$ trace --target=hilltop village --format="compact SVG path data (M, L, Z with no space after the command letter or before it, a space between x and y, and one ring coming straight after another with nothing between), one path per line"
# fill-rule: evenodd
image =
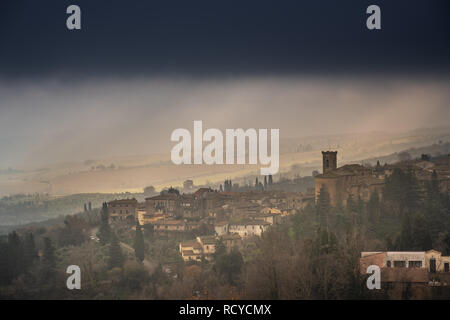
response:
M157 234L163 234L167 235L195 230L205 225L212 231L210 235L197 237L191 241L181 242L179 246L181 256L186 261L201 261L202 257L209 260L215 251L215 244L220 239L229 250L235 246L240 246L243 240L260 235L271 226L280 223L286 216L291 215L314 201L314 193L306 194L291 192L276 191L244 192L220 192L207 188L201 188L190 194L180 194L173 188L164 193L153 197L146 198L144 203L138 203L136 199L115 200L108 203L111 223L127 220L132 221L138 220L139 224Z
M448 299L450 295L450 202L449 194L450 157L446 155L422 155L415 159L402 155L397 163L382 164L375 159L372 165L355 163L338 166L338 152L323 151L323 172L313 172L312 176L282 179L278 176L257 177L253 185L240 186L228 179L220 186L209 185L195 188L193 180L186 180L181 189L169 188L158 193L151 187L145 189L142 197L105 200L99 209L86 203L84 211L49 224L21 228L0 239L0 256L5 257L0 265L0 297L48 298L52 297L106 299L134 298L157 299ZM83 290L77 292L66 289L66 267L75 264L79 265L83 273ZM378 270L381 290L369 290L366 282L373 267Z
M230 187L231 181L225 181L225 192L220 185L220 191L209 188L201 188L192 193L181 193L172 187L158 195L146 198L144 203L140 203L135 199L114 200L108 203L109 213L111 223L138 221L141 226L157 235L161 234L168 236L197 230L206 226L207 234L179 243L179 253L184 261L212 261L218 242L222 244L230 251L233 247L241 247L243 243L255 237L260 237L269 227L281 223L286 217L291 216L316 203L324 188L328 192L331 205L335 207L344 207L351 201L368 202L375 192L380 200L386 179L398 168L412 173L423 187L433 179L438 182L440 192L449 193L450 163L450 156L434 159L424 154L420 159L410 160L388 165L365 166L358 164L351 164L337 167L337 151L323 151L323 173L315 175L315 188L303 193L282 191L274 189L271 175L257 191L241 192L232 192ZM192 186L192 180L187 180L185 184Z

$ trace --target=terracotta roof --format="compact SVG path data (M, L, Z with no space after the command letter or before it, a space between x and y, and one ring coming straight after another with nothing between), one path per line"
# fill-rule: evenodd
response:
M237 240L241 239L240 235L236 233L230 233L232 234L228 234L221 236L221 239L225 241L228 240Z
M222 222L218 222L214 223L214 226L223 226L228 224L228 222L226 221L220 221Z
M216 240L214 236L203 236L199 237L201 242L204 244L215 244L216 242Z
M353 175L365 171L370 171L371 169L363 166L359 164L348 164L343 166L342 166L334 170L331 170L327 172L318 175L314 178L337 178L342 176Z
M183 250L182 253L183 251L183 256L194 256L199 255L195 253L191 250Z
M186 242L181 242L180 244L181 248L186 247L191 247L196 249L200 249L201 247L201 245L196 241L184 241Z
M193 194L196 196L200 196L204 194L205 193L212 192L214 191L210 188L200 188Z
M219 195L229 197L237 196L240 194L236 192L228 192L222 191L224 192L219 192Z
M138 201L134 198L130 199L119 199L113 200L107 203L110 205L121 204L132 204L137 205Z
M361 252L360 265L360 270L361 274L366 274L367 268L371 265L376 265L380 267L380 268L384 266L384 262L386 259L387 253L385 252Z
M174 200L178 198L178 195L173 193L166 193L164 194L155 196L147 198L144 199L146 200Z
M179 220L159 220L154 222L156 223L154 224L165 225L183 225L184 223L183 221Z
M195 200L196 196L193 194L184 194L184 193L180 196L182 200Z
M230 225L235 225L233 226L240 225L270 225L270 223L262 220L247 220L243 221L234 223L230 223Z

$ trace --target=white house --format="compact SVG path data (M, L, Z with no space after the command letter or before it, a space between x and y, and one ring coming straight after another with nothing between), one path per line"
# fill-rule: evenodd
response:
M244 238L252 236L261 236L262 233L267 230L267 229L270 225L270 223L262 220L249 220L241 222L230 224L228 229L229 233L235 233L239 234L242 238Z

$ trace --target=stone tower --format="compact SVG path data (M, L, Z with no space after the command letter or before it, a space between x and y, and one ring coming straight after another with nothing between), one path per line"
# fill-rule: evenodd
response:
M337 151L322 151L323 159L323 173L324 173L335 170L337 167Z

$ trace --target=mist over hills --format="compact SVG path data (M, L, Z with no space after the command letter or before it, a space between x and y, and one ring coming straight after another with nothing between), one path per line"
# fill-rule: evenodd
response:
M94 193L141 192L144 187L152 185L159 189L172 185L180 186L185 179L192 179L196 185L221 182L226 178L237 179L258 174L258 165L174 165L170 160L170 153L162 154L110 157L52 164L44 167L2 168L0 172L0 196L22 193L47 193L53 195L65 195L79 193ZM294 173L303 176L311 175L312 170L321 170L321 150L338 150L338 160L340 164L365 161L364 160L389 162L396 161L395 153L412 148L412 156L419 156L423 146L431 146L428 153L449 153L446 142L450 141L450 127L437 127L418 129L402 133L375 132L313 136L298 138L280 138L280 174Z

